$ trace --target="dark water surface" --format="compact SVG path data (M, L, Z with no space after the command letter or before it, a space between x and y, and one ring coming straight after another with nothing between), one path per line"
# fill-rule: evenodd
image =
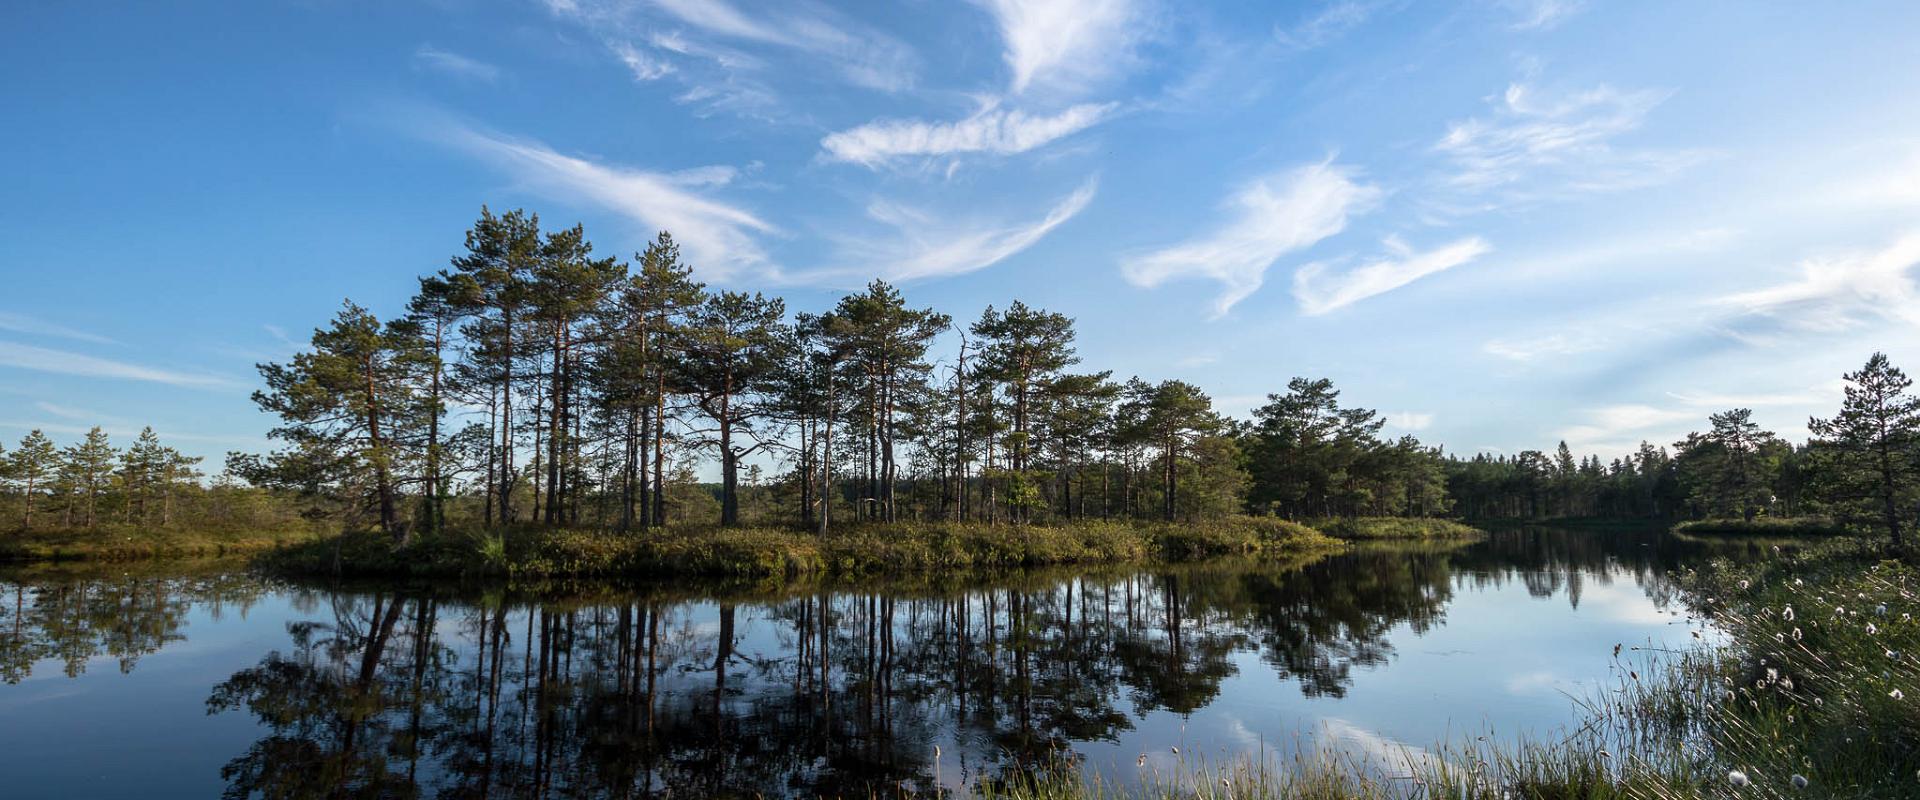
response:
M1226 563L1167 568L1034 573L945 587L913 585L715 592L695 586L573 587L534 594L475 586L341 587L263 579L241 571L146 567L0 572L0 798L221 796L576 797L881 794L954 786L1065 751L1124 781L1142 756L1165 767L1174 747L1209 758L1319 746L1381 751L1430 745L1480 733L1548 735L1578 718L1571 700L1608 678L1613 647L1683 642L1689 635L1669 572L1707 557L1709 545L1658 535L1534 530L1501 532L1466 546L1367 547L1305 565Z

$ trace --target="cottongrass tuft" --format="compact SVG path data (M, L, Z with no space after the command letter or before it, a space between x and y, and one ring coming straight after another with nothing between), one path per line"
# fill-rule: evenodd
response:
M1735 769L1729 772L1727 778L1728 782L1736 788L1743 788L1751 784L1748 777L1743 771Z
M1791 776L1790 781L1794 788L1798 790L1804 790L1809 784L1808 779L1803 775L1796 773Z

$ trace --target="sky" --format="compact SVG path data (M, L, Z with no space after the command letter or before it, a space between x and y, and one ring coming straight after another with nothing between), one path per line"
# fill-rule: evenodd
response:
M272 421L251 404L258 362L285 360L349 298L383 315L398 313L420 275L445 267L482 206L535 210L549 226L583 223L599 252L629 257L660 229L671 230L710 286L779 293L797 310L819 310L878 276L964 323L1015 298L1077 319L1082 368L1197 383L1228 413L1243 416L1295 376L1331 378L1347 403L1381 410L1389 428L1462 453L1570 447L1610 457L1704 427L1709 412L1740 406L1789 439L1839 406L1841 377L1877 350L1920 370L1920 4L1587 1L1201 3L1154 0L875 1L613 0L374 2L261 2L16 5L0 23L0 321L0 440L40 427L62 443L99 424L123 444L144 425L215 467L228 450L266 450Z

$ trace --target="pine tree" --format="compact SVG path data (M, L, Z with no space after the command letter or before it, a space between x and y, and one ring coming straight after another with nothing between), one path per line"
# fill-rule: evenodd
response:
M1075 337L1071 319L1061 314L1030 308L1016 299L1003 314L989 306L970 331L983 342L978 375L1000 387L1012 427L1006 437L1008 503L1019 521L1026 521L1035 493L1030 485L1029 458L1032 447L1032 411L1037 391L1059 376L1060 372L1080 361L1072 345Z
M127 522L144 522L148 519L149 503L159 474L164 454L164 449L151 427L145 427L132 446L120 454L120 472L119 476L124 505L124 517Z
M420 418L411 380L428 358L409 323L384 326L370 312L348 301L331 326L314 331L311 351L297 354L290 364L262 364L259 368L268 388L254 393L253 400L264 410L279 415L286 424L271 431L270 436L297 445L320 442L352 457L371 477L380 528L402 544L409 540L409 528L399 525L395 474L407 421ZM156 470L168 469L170 463L164 453L155 461Z
M740 459L767 446L755 422L774 415L778 404L761 401L771 391L791 340L782 323L784 304L780 299L734 292L723 292L709 297L692 315L678 339L683 357L679 365L679 383L693 395L696 404L714 423L709 441L718 451L722 475L721 524L730 526L739 524L738 475ZM741 437L753 442L742 446Z
M46 484L54 475L59 463L58 454L52 441L40 430L34 429L20 441L19 446L8 456L11 478L23 488L24 507L23 526L31 530L36 496L46 488Z
M65 452L65 460L73 475L76 489L84 498L83 525L90 529L96 526L96 509L99 495L111 478L114 462L118 454L110 444L107 434L100 427L94 427L86 435L83 441L67 448Z
M1920 474L1916 472L1916 446L1920 446L1920 397L1907 394L1912 382L1882 354L1875 352L1861 370L1846 374L1845 398L1839 414L1829 419L1810 418L1809 430L1816 438L1815 451L1827 457L1836 493L1848 503L1867 503L1895 546L1903 545L1903 516L1899 507L1912 499Z

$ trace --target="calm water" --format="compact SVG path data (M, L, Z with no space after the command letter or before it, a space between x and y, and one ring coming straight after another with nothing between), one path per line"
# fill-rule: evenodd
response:
M1276 753L1307 746L1381 750L1485 734L1551 733L1577 717L1570 699L1607 677L1615 644L1681 643L1689 633L1668 571L1704 558L1703 547L1663 536L1510 531L1464 547L1370 548L1302 566L1223 564L1152 570L1038 573L960 587L848 587L804 593L703 591L697 587L582 587L533 595L479 587L336 587L265 580L239 572L0 572L0 797L321 796L344 782L366 796L869 795L956 785L1065 750L1123 781L1142 755L1165 766L1175 745L1188 754Z

